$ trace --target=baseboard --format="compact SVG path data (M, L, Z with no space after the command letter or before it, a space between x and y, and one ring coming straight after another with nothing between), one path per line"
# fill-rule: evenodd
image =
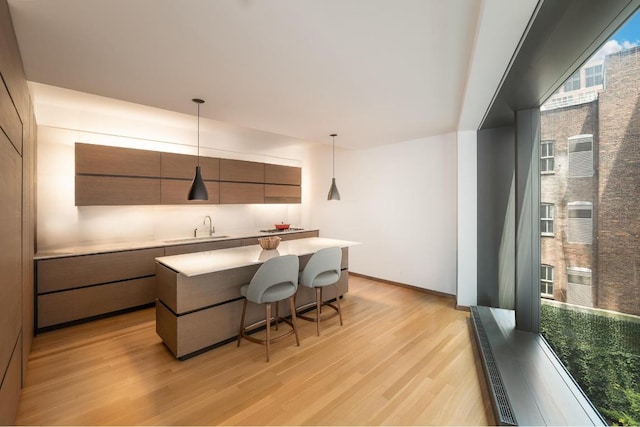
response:
M388 280L366 275L349 271L349 275L362 278L376 281L392 285L406 288L418 291L424 293L456 300L456 296L454 295L438 291L427 289L420 287L403 283Z

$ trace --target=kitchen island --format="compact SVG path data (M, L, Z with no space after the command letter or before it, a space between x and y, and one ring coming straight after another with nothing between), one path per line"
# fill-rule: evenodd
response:
M282 241L276 250L264 250L258 245L215 250L156 258L157 295L156 310L156 331L166 345L177 358L184 359L237 338L243 299L240 294L240 287L248 283L262 263L271 257L292 254L299 257L301 271L312 255L319 249L336 246L342 248L343 256L337 294L334 286L327 289L323 296L327 301L341 296L348 291L348 248L358 243L347 241L315 237L296 240ZM310 289L299 287L296 299L297 307L304 306L314 301L315 293ZM246 318L247 324L257 322L264 316L262 307L253 304L248 306ZM284 310L284 316L289 312Z

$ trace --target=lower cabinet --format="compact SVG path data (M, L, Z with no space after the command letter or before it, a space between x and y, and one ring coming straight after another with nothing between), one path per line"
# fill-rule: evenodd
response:
M256 237L247 239L232 239L185 244L163 247L41 259L35 261L36 278L35 317L35 327L37 332L59 327L134 308L148 306L154 303L157 297L157 283L155 258L165 256L259 244ZM282 240L298 239L318 236L319 232L315 230L281 235Z
M155 257L164 256L164 247L156 248L46 259L36 261L36 328L39 332L44 329L90 318L154 303L156 283L155 272Z

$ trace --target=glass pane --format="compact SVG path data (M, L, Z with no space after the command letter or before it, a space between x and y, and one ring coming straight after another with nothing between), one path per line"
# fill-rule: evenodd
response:
M562 362L609 425L640 425L640 231L640 121L638 117L640 102L640 81L637 77L640 63L640 46L634 46L640 38L640 12L635 15L635 27L621 27L631 39L612 38L601 51L586 61L587 66L582 71L587 89L575 93L572 100L565 92L552 96L541 110L540 141L555 141L555 146L545 144L543 153L550 156L541 163L541 170L552 169L556 158L558 167L552 174L540 176L540 200L561 207L552 221L541 221L541 232L545 233L552 224L556 229L555 236L541 238L541 321L541 331ZM576 90L576 72L564 85L565 90ZM553 214L541 208L541 214ZM555 147L555 156L548 151Z

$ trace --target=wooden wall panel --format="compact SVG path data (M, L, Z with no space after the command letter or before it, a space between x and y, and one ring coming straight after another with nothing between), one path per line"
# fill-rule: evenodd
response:
M301 185L301 169L302 168L271 164L265 164L265 183L274 184Z
M0 292L0 426L14 423L33 332L33 259L35 248L35 121L23 67L7 1L0 0L0 128L0 209Z
M156 276L77 289L38 296L38 327L41 328L113 312L125 309L153 303L156 296Z
M176 178L192 180L195 174L195 170L198 161L197 156L169 153L162 152L161 155L161 177L166 178ZM220 158L202 157L201 155L200 160L201 173L204 180L210 180L218 181L220 174Z
M75 175L75 206L118 205L160 205L160 180L149 178L135 178L103 176Z
M3 82L0 80L0 127L9 138L10 142L14 145L18 153L22 155L23 145L23 136L22 123L7 89Z
M150 248L152 249L137 250L51 259L37 261L38 287L38 294L96 284L100 284L133 278L155 275L155 258L164 256L164 248Z
M223 181L244 182L255 183L264 183L265 171L265 167L264 163L252 162L239 160L225 159L220 159L220 180Z
M86 174L109 175L139 177L160 177L160 153L154 151L115 147L79 143L75 143L75 174Z
M220 193L219 182L209 181L205 181L205 187L207 188L208 196L208 200L188 200L188 195L192 182L191 180L177 179L161 179L161 191L160 204L166 205L189 204L220 204Z
M0 201L0 262L0 375L4 375L12 355L18 335L22 326L22 181L22 160L19 154L0 129ZM20 360L21 351L20 347L18 355Z
M264 203L264 184L237 183L233 182L220 182L220 204L260 204Z
M21 384L21 350L20 339L18 338L17 342L8 349L12 356L5 371L3 371L4 377L0 385L0 425L14 425L15 419L17 412L20 394Z
M265 194L264 203L301 203L301 186L285 185L277 185L265 184Z

